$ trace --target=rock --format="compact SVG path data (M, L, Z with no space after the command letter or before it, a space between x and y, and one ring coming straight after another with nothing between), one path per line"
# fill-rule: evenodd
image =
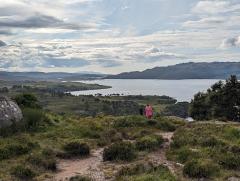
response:
M228 181L240 181L240 178L235 177L231 177L226 180Z
M18 106L15 102L6 97L0 96L0 128L11 126L14 122L18 122L22 120L23 117L21 109Z

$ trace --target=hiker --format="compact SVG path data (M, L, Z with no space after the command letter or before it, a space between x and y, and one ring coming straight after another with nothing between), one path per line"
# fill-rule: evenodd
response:
M147 106L145 108L145 116L149 119L151 119L153 115L153 109L148 103Z

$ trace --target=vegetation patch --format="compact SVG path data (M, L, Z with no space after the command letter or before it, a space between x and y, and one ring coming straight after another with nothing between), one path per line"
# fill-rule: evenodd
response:
M26 154L30 152L32 148L32 146L30 145L13 144L12 144L8 145L6 145L6 146L0 149L0 160L9 159L13 157L14 157Z
M162 136L158 135L152 135L150 136L145 136L141 138L139 138L136 142L136 148L141 151L152 151L157 149L163 144L164 140Z
M219 169L220 170L218 165L211 162L212 161L204 160L194 160L187 162L184 167L183 172L186 175L193 178L210 178L210 177L215 175L219 173Z
M240 156L239 154L235 154L230 152L226 152L228 153L222 154L221 155L219 158L219 162L224 168L229 169L233 169L235 170L240 169Z
M72 177L68 180L71 181L92 181L92 179L88 177L82 176L76 176Z
M124 117L117 119L114 123L114 127L117 128L133 127L142 127L147 125L147 121L144 117L140 116L127 116L129 117Z
M37 167L42 167L46 170L55 171L57 170L57 163L55 155L49 155L42 153L40 154L36 154L30 155L27 159L28 162Z
M214 179L219 180L227 175L237 174L240 168L240 160L239 153L240 149L239 147L240 139L238 139L238 135L236 130L239 130L238 125L232 124L215 124L210 122L208 123L191 123L185 126L180 128L175 132L173 140L170 149L167 153L167 157L171 160L185 164L183 172L186 176L194 178L209 177ZM229 137L230 134L233 137Z
M11 174L16 177L22 180L31 180L37 175L32 169L28 167L22 166L18 165L20 166L17 166L13 168L12 167L12 171Z
M108 147L104 149L103 156L103 160L106 161L131 161L136 158L136 153L134 145L130 142L117 142L119 143L114 143Z
M76 157L76 156L85 157L90 155L90 148L88 144L86 143L82 143L75 141L74 142L70 142L64 145L63 150L64 148L65 154L65 155L71 157L71 156Z
M120 170L117 176L116 181L124 181L122 180L131 181L172 181L176 181L176 179L167 167L161 165L159 166L154 166L150 163L141 164L140 162L140 164L124 167Z

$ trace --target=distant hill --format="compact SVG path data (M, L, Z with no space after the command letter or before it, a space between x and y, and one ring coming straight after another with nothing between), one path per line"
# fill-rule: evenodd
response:
M240 78L240 62L224 62L202 63L195 63L189 62L191 63L186 63L174 65L173 66L161 67L156 67L152 69L148 69L144 71L140 72L139 71L122 73L117 75L111 75L106 77L106 79L165 79L169 80L188 79L225 79L231 75L236 75Z
M36 72L10 72L0 71L0 80L12 80L17 81L32 80L36 81L41 80L81 80L98 79L102 78L107 75L100 74L80 73L70 73L56 72L52 73Z

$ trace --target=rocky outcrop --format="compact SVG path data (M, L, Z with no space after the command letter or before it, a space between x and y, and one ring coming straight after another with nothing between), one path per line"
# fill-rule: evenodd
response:
M22 120L23 116L21 110L15 102L6 97L1 97L0 95L0 128L7 127L7 126L11 126L14 122L18 122Z

